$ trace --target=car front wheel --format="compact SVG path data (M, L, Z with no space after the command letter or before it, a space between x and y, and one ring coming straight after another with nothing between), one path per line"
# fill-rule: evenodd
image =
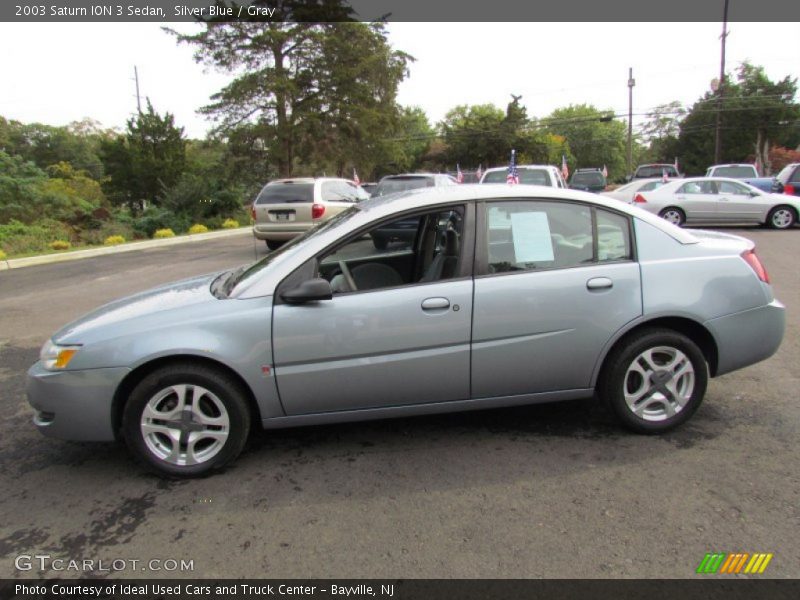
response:
M792 227L797 221L797 215L794 210L794 209L789 206L779 206L772 209L769 214L767 220L767 224L774 229L787 229Z
M685 216L684 212L680 209L675 207L669 207L662 210L659 214L660 217L673 224L678 226L682 226L685 222Z
M694 342L683 334L667 329L645 329L624 340L609 356L598 389L619 419L629 428L640 433L658 433L670 430L688 420L702 402L708 381L708 368L704 355Z
M206 366L186 363L171 365L157 370L143 378L133 390L123 411L123 435L128 446L135 456L151 470L169 477L196 477L221 468L236 458L244 446L250 426L250 417L246 397L240 385L228 375Z

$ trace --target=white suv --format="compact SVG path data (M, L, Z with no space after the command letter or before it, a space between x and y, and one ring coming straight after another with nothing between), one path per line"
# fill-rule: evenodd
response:
M568 187L562 176L561 172L557 167L550 165L517 165L519 184L538 185L567 189ZM481 184L490 183L506 183L508 171L508 167L496 167L488 169L484 172L480 181Z
M369 195L352 181L338 178L293 178L273 181L264 186L253 203L251 213L254 220L253 233L256 238L264 241L271 250L277 249L280 245L304 232L313 226L334 216L360 200L368 199Z

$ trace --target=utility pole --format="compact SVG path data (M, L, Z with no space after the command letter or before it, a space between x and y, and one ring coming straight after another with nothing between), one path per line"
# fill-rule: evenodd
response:
M136 90L137 110L138 114L141 114L140 91L139 86L138 70L136 65L134 65L134 77Z
M629 105L628 124L627 155L628 173L629 175L633 173L632 158L632 98L633 88L635 85L635 80L633 79L632 66L629 70L629 78L627 83L629 90Z
M721 164L721 115L724 90L725 76L725 56L727 32L727 23L729 0L725 0L724 4L723 25L723 31L721 37L721 57L720 74L717 92L717 108L715 132L715 143L714 164Z

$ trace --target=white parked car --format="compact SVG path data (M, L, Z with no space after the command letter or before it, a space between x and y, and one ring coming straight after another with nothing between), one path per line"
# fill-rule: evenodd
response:
M628 204L633 204L636 194L640 192L652 191L665 183L662 178L650 178L648 179L638 179L612 190L603 192L600 195L618 200Z
M737 223L746 222L764 224L776 229L788 229L797 222L800 211L800 201L784 194L768 193L735 179L698 177L671 181L652 191L637 193L634 199L636 205L677 225L696 222Z
M557 167L550 165L518 165L517 169L520 184L538 185L566 189L569 187L564 180L560 171ZM480 181L481 184L490 183L506 183L508 171L508 166L489 168L484 172Z

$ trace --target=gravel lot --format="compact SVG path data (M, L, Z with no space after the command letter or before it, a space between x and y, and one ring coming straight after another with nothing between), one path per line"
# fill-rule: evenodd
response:
M800 578L800 476L798 471L800 330L800 230L776 232L752 228L724 230L754 239L779 297L788 307L788 330L781 350L768 361L711 381L705 403L686 427L658 438L627 434L593 401L398 420L257 433L238 462L224 473L202 480L167 483L140 470L120 445L70 443L44 438L34 430L24 392L25 373L45 339L61 325L106 301L167 281L243 264L266 251L246 236L208 242L0 272L0 577L56 576L56 572L18 571L13 562L20 553L77 559L194 560L194 570L181 573L127 569L118 576L267 577L691 577L706 552L773 552L768 576Z

